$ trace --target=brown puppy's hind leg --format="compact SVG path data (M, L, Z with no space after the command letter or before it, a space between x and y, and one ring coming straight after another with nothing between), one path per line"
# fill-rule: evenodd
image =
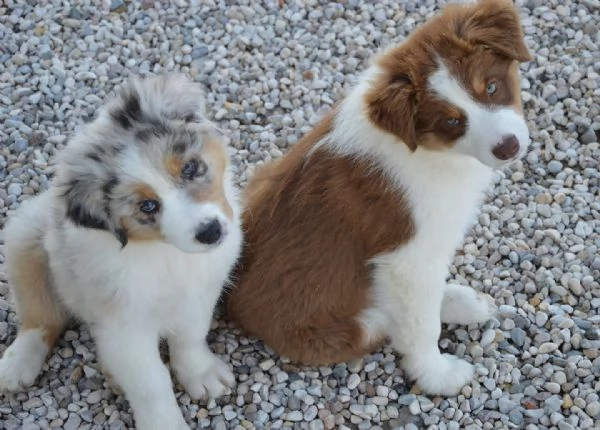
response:
M299 321L284 317L270 318L260 311L263 305L257 304L252 290L240 290L234 295L227 295L226 310L226 319L240 327L246 335L259 337L270 348L280 355L299 365L332 365L361 357L373 347L373 343L365 344L365 337L360 324L353 317L337 318L332 315L324 315Z
M359 358L368 353L369 349L364 343L362 331L359 324L354 321L333 321L328 324L297 329L295 337L291 335L288 342L282 338L280 339L281 354L301 363L320 366L327 365L329 366Z

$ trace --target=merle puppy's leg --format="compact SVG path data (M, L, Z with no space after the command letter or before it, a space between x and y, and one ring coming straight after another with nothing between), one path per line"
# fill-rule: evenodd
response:
M151 331L146 327L138 327L108 323L104 323L95 327L93 331L101 364L120 388L131 405L136 423L136 428L143 430L159 430L167 429L188 430L189 428L183 417L174 394L172 383L168 369L161 360L158 347L158 333Z
M181 310L167 337L169 346L171 364L179 381L184 387L186 391L192 398L197 399L209 397L216 398L226 393L235 383L235 378L228 364L214 354L207 345L206 339L212 319L213 309L212 302L208 297L204 297L200 300L189 300Z

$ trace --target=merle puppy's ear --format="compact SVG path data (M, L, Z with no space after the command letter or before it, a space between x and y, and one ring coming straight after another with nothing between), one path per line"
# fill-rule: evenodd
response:
M93 229L104 230L113 234L119 241L124 248L128 241L125 231L118 226L112 219L110 211L110 195L116 184L116 178L102 179L90 172L91 173L81 173L59 186L61 189L61 195L65 200L67 218L80 227Z
M125 86L110 106L108 110L111 118L116 124L126 130L132 129L136 124L145 121L144 114L142 110L142 102L141 97L135 85L135 81L133 80L125 84Z
M516 6L509 0L482 0L475 4L465 7L455 6L457 12L454 17L454 30L457 36L471 44L482 46L508 58L521 62L531 61L531 56L525 43L524 36Z
M201 123L206 121L206 111L204 90L200 84L191 80L181 73L169 73L143 79L139 78L131 79L122 91L121 99L115 103L113 109L128 112L127 106L134 107L133 112L138 111L137 119L141 122L151 122L164 119L177 120L194 123Z

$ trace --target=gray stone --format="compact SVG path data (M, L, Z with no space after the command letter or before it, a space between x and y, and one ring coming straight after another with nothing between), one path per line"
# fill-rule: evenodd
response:
M116 11L124 7L125 5L124 1L122 0L112 0L110 6L110 10L112 11Z
M556 174L562 171L563 169L562 163L558 162L560 161L553 160L548 163L548 171L553 174Z
M292 421L296 422L298 421L302 421L303 417L303 415L301 411L291 411L291 412L284 414L284 419L288 421Z
M521 410L514 408L516 409L512 409L508 414L509 421L516 425L519 426L524 422L524 418L523 414Z
M553 395L549 397L544 401L544 409L546 413L546 414L551 415L551 414L556 412L560 412L563 401L562 397L557 395Z
M596 133L592 127L589 127L579 138L581 143L584 144L589 144L594 142L598 142L598 138Z
M9 185L7 190L9 195L16 196L20 196L22 193L22 187L21 185L16 183L13 183Z
M15 141L14 146L15 151L21 153L19 152L24 152L28 147L28 143L25 139L19 138L18 137Z
M517 327L511 330L511 338L513 342L516 346L520 347L524 345L524 341L526 337L526 332L522 329L518 327Z
M348 377L347 382L348 389L352 390L356 388L360 383L361 379L359 375L354 373Z
M600 418L600 402L596 401L592 402L591 402L586 406L585 410L587 414L591 417L595 419Z
M499 411L504 414L508 414L511 411L516 407L517 407L517 404L509 399L504 397L500 397L502 398L498 399L498 403Z
M200 46L196 48L194 48L191 52L191 57L194 59L199 59L205 57L209 52L208 48L204 46Z
M525 410L524 411L524 415L535 420L539 421L539 419L545 415L545 413L544 409L527 409Z
M79 427L82 421L80 417L76 414L72 412L69 416L68 420L65 422L64 427L65 430L77 430Z

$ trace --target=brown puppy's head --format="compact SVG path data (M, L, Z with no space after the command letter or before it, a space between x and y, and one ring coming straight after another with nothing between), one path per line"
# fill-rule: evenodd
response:
M442 13L429 21L416 31L403 43L386 51L376 59L374 66L377 70L365 99L368 117L375 126L395 135L413 151L420 147L432 150L450 150L472 156L490 167L498 167L517 158L525 152L529 139L528 131L522 116L518 64L530 59L521 28L518 13L514 5L509 0L482 0L473 4L447 6Z

